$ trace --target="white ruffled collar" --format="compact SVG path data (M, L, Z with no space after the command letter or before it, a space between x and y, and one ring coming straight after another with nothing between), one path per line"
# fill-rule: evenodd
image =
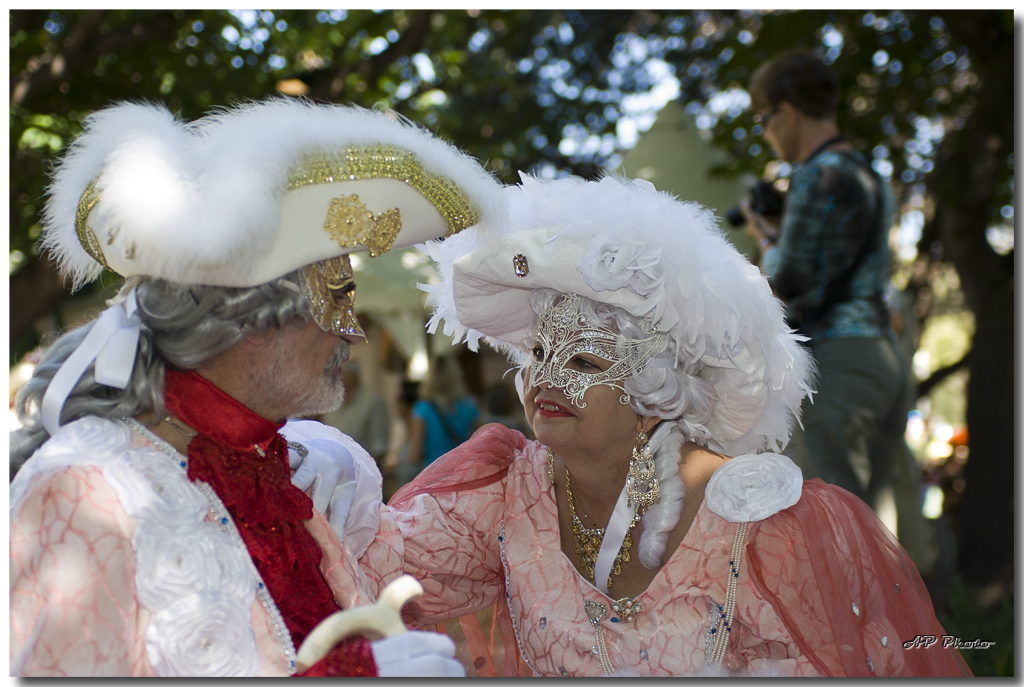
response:
M746 454L732 458L714 472L706 487L705 496L710 510L729 522L754 522L763 520L796 504L801 497L803 480L802 472L791 459L782 454L768 452L759 454Z

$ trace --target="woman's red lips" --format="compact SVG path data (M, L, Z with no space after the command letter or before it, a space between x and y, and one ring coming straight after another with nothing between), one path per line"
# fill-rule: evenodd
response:
M535 404L540 414L547 417L555 417L567 415L571 416L574 414L561 404L545 399L535 399Z

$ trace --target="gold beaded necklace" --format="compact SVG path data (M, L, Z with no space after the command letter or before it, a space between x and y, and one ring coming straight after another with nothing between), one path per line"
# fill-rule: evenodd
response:
M595 576L596 561L603 543L605 528L586 528L575 511L575 497L571 488L571 479L566 469L566 489L571 518L571 528L574 544L574 550L578 563L583 569L583 573L596 587ZM609 591L613 582L613 576L622 576L621 563L630 561L629 550L632 544L631 533L640 518L634 518L631 522L609 575L608 585ZM626 622L632 621L643 609L641 603L633 597L624 597L612 602L612 609ZM554 452L548 448L548 474L552 487L555 488Z
M568 470L566 470L566 487L567 499L571 520L571 529L574 545L574 551L585 575L592 584L596 584L594 568L605 536L605 528L587 528L577 514L575 506L575 497L571 487L571 480ZM633 518L610 572L607 587L611 589L613 582L613 578L622 574L622 563L631 561L630 550L632 543L631 535L637 521Z

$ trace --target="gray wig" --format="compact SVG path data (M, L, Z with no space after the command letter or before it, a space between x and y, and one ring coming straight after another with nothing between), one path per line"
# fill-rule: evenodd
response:
M124 390L99 384L94 379L94 368L90 365L64 404L60 421L65 424L87 415L116 418L152 411L160 421L166 414L164 403L164 374L166 369L193 370L223 352L246 336L310 319L307 299L301 293L301 274L297 271L256 287L240 288L179 284L147 277L135 277L127 279L118 296L122 297L135 286L141 330L135 364L130 381ZM50 347L30 379L16 394L15 410L22 428L10 435L10 458L13 473L49 436L42 423L41 412L42 399L56 372L92 329L92 322L62 336Z
M644 369L633 374L622 383L630 398L629 405L637 414L672 421L681 429L686 439L703 442L714 439L704 425L710 420L717 396L711 381L704 377L715 373L698 359L680 360L675 367L677 344L670 335L666 339L663 349L655 355L655 359L663 359L673 364L663 366L649 365ZM616 331L627 340L638 340L646 336L640 328L638 318L615 306L597 302L580 296L580 309L591 321ZM545 312L564 295L553 289L538 289L530 294L530 303L534 313L531 330L536 331ZM517 361L522 369L529 363L529 356L517 351Z

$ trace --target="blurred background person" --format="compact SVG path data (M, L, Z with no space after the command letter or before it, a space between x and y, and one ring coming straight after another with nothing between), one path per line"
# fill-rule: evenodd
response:
M896 346L884 297L890 278L888 235L896 205L890 187L841 136L835 116L840 92L836 74L809 51L788 51L766 62L754 72L750 84L751 101L765 137L781 160L800 164L791 176L777 243L765 218L744 205L749 232L759 242L762 266L778 296L786 302L788 323L805 335L821 376L816 397L803 408L803 432L797 431L787 452L802 468L806 478L818 477L851 491L878 511L883 493L893 484L913 393L908 362Z
M486 392L484 411L481 415L479 424L497 423L516 430L528 435L532 433L526 421L525 415L516 395L512 388L502 383L496 383L489 387Z
M467 440L478 425L479 412L476 403L467 392L464 377L458 361L453 355L435 357L422 389L422 397L413 405L409 425L409 463L418 472L441 456Z
M374 459L380 469L384 471L384 459L388 451L390 431L390 413L387 402L381 395L362 382L362 370L358 361L350 360L342 367L342 378L345 390L345 397L341 407L320 417L321 421L338 429L352 438L364 448Z
M412 464L409 455L410 433L410 424L412 416L412 409L419 397L419 382L407 379L401 379L398 395L395 401L395 414L392 420L388 454L385 463L387 470L384 474L383 494L385 504L397 489L409 482L419 473L419 467Z

